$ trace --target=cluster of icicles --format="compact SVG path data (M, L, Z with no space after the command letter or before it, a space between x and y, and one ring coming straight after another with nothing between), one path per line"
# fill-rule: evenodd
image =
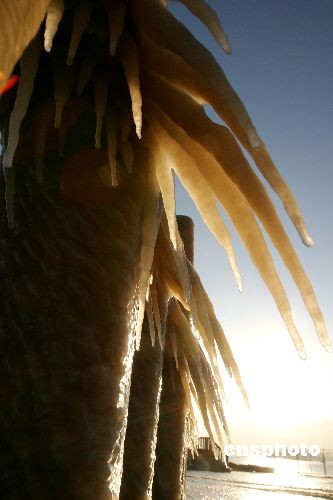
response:
M192 402L195 401L210 437L214 453L217 452L216 443L222 449L224 441L223 433L230 440L229 430L224 413L222 402L225 396L224 385L221 378L218 359L221 358L229 376L234 378L242 394L245 404L248 404L248 398L236 363L224 332L215 314L213 306L190 259L186 257L182 240L177 238L177 251L170 239L166 214L159 204L158 190L154 191L153 186L147 198L146 211L146 223L143 228L144 239L141 260L141 270L139 300L143 321L143 313L146 312L152 345L158 342L163 351L167 342L175 361L176 368L179 372L187 403L192 430L188 437L189 448L195 448L196 442L194 438L197 434L196 425L196 413ZM137 341L140 342L140 317L137 326ZM168 301L167 312L160 307ZM158 218L152 217L156 208L159 214ZM140 296L145 290L145 297ZM154 211L152 204L155 200Z
M111 0L103 2L81 1L73 3L60 0L36 2L29 40L21 40L21 75L15 104L10 119L8 138L3 161L6 172L13 165L21 124L27 112L38 72L41 44L39 35L35 35L44 18L44 48L51 56L63 15L69 9L74 11L67 61L57 61L54 90L55 107L54 127L71 126L62 122L62 113L67 101L75 94L81 96L88 85L94 85L96 120L95 145L101 148L101 138L105 133L113 186L118 183L117 166L120 157L130 175L133 162L134 143L140 140L150 152L150 188L147 198L143 228L137 343L139 347L142 321L146 310L153 340L155 322L158 335L162 338L152 266L161 214L158 209L161 192L166 217L162 217L164 227L166 261L173 265L173 273L164 270L169 277L169 293L178 299L170 299L169 314L173 347L190 406L192 394L196 398L208 430L217 442L221 442L218 420L226 427L220 396L222 385L216 363L216 345L228 370L243 388L238 371L222 329L215 317L213 309L196 273L186 258L177 225L173 173L178 177L194 201L207 226L224 248L239 287L242 286L229 232L217 208L220 204L236 229L252 260L270 291L300 355L305 357L305 349L292 317L290 305L257 220L261 223L290 273L313 320L320 341L327 350L331 349L323 318L312 287L284 229L265 187L244 155L242 147L247 151L261 173L279 197L305 245L312 244L295 199L273 163L244 106L213 57L169 11L165 0ZM206 25L227 54L231 52L228 40L215 13L204 0L179 0ZM110 108L108 90L117 64L123 68L122 76L127 86L127 92L116 113ZM83 37L94 35L106 43L106 52L102 57L91 52L84 55L77 70L76 55ZM42 165L45 146L45 126L36 141L36 163ZM204 110L203 104L210 104L227 126L223 126L210 121ZM9 221L13 222L11 186L7 185L7 205ZM108 26L93 19L94 10L104 13ZM11 69L20 56L16 45L7 67ZM202 340L203 350L193 334L194 328ZM179 304L191 312L191 321L187 318Z

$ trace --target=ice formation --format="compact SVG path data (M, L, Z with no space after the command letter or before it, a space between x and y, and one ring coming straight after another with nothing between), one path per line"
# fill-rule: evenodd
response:
M224 248L238 286L242 290L241 279L229 232L218 210L221 205L238 233L253 262L274 299L298 352L304 357L305 349L293 319L289 302L263 235L264 230L270 238L299 290L315 326L320 341L327 350L331 349L323 318L313 290L264 185L244 154L246 149L261 173L278 195L303 242L310 247L312 242L294 197L270 157L243 104L214 58L168 10L166 0L112 0L103 2L85 1L73 3L61 0L39 1L30 5L25 23L26 30L18 42L9 36L7 54L0 53L1 69L7 79L16 62L21 61L21 76L15 102L11 112L3 162L6 185L6 202L9 225L14 227L15 176L11 167L15 165L15 153L20 147L20 127L35 113L32 123L40 122L34 129L36 178L41 183L48 175L46 158L52 145L50 124L54 117L54 127L59 129L59 150L64 154L67 135L76 127L80 114L96 115L94 147L107 153L110 168L107 174L97 165L87 166L104 180L98 187L109 202L108 184L116 190L121 189L123 180L140 170L147 173L140 235L141 251L136 273L135 322L136 347L140 347L142 323L146 312L152 344L164 350L169 335L172 355L186 396L189 411L193 418L192 397L196 400L214 447L229 436L223 409L224 390L217 362L219 354L228 373L234 377L246 402L246 392L225 334L215 315L213 307L186 252L178 227L173 175L177 175L192 198L207 226ZM232 52L228 40L213 9L203 0L179 0L206 25L226 52ZM54 69L54 88L44 88L41 99L36 93L47 79L43 64ZM212 106L227 126L214 124L206 115L203 107L206 103ZM46 54L39 55L42 35ZM81 106L71 115L77 99ZM105 41L105 22L110 31ZM13 6L8 11L20 17ZM101 34L96 37L96 26L100 26ZM45 27L40 26L45 17ZM82 166L82 175L87 175Z

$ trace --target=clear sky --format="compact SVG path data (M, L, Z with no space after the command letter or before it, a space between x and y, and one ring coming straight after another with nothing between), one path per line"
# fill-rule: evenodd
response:
M222 66L233 86L239 94L278 167L298 200L316 246L310 249L304 247L288 219L284 216L280 202L273 196L291 238L316 291L331 337L333 333L333 244L333 164L333 0L208 0L218 13L233 48L232 56L225 55L204 27L179 2L169 2L170 8L213 53ZM326 353L318 343L314 329L297 291L277 255L273 252L278 269L290 299L295 319L308 351L308 361L301 361L295 351L274 303L236 235L234 242L245 290L243 294L238 293L223 250L204 226L194 206L182 189L177 185L177 212L192 216L196 224L196 267L213 302L216 312L229 339L243 376L250 398L252 410L248 411L241 405L231 383L227 408L234 443L252 442L315 443L327 448L333 448L333 354Z

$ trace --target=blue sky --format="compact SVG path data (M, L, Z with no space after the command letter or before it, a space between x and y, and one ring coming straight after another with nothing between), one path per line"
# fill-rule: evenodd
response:
M239 94L280 171L291 187L299 202L315 245L311 250L303 246L289 221L284 215L279 201L272 195L291 238L316 291L331 337L333 330L333 274L332 255L333 233L332 227L333 211L332 194L333 178L333 36L332 32L333 4L331 0L210 0L210 4L215 8L229 37L233 50L232 56L225 55L204 27L179 2L169 2L170 8L212 52L220 63L233 86ZM275 253L275 260L290 299L295 319L308 350L309 359L305 362L299 360L273 301L235 234L234 241L245 289L244 294L239 294L223 251L205 228L192 203L178 185L177 190L177 212L191 215L196 223L196 266L214 304L216 312L227 333L248 389L251 402L251 412L243 410L231 388L228 410L235 439L245 439L250 435L258 441L276 438L297 442L307 439L333 449L333 399L330 393L333 380L333 356L323 351L317 340L313 326L294 286ZM320 432L318 421L325 421Z

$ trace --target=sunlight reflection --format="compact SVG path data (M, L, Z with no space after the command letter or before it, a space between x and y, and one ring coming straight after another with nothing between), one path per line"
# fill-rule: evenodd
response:
M298 464L296 460L281 459L277 458L276 459L272 459L273 464L271 465L275 468L275 473L286 478L290 476L294 476L298 471Z

